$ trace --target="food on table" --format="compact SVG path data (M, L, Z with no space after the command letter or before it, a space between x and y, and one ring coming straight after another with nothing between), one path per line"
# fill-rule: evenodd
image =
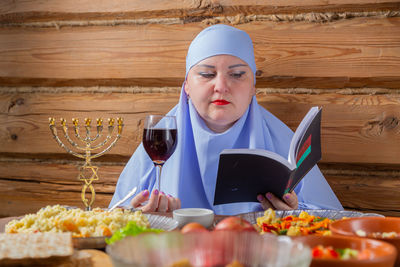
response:
M265 211L264 216L257 218L257 225L261 230L261 234L268 233L273 233L277 235L281 235L296 236L313 234L318 235L331 235L331 231L329 229L329 225L332 221L331 219L317 216L311 215L304 211L303 211L297 216L291 215L281 218L277 218L274 209L269 209Z
M135 221L130 221L125 227L121 228L114 233L111 238L106 239L106 244L111 244L126 237L127 236L134 236L143 233L159 233L164 231L165 230L150 228L143 226L137 225Z
M393 238L398 237L400 236L399 233L395 232L375 232L371 234L372 237L377 238Z
M244 265L239 262L240 261L235 260L233 261L224 267L244 267Z
M182 227L181 231L183 234L193 232L208 232L208 231L204 226L199 223L195 222L191 222Z
M225 230L244 231L256 231L256 230L252 224L246 220L239 217L231 216L226 218L225 218L218 222L214 229L214 230L218 231L221 230Z
M371 255L371 251L367 249L365 249L361 250L361 251L349 248L337 249L339 248L334 248L331 246L327 246L325 247L321 245L319 245L312 248L312 256L313 258L324 259L338 259L342 260L355 259L362 260L366 259L370 259Z
M256 230L252 224L246 220L239 217L231 216L223 219L219 222L217 224L214 228L214 231L228 230L233 231L256 231ZM193 222L186 224L181 230L182 233L199 232L209 232L208 229L199 223L195 222Z
M182 259L182 260L175 262L168 267L193 267L193 266L188 259Z
M71 232L73 237L86 237L107 236L111 236L114 232L123 227L130 221L134 221L138 226L145 227L150 227L147 217L140 211L136 211L124 210L119 208L115 209L110 212L99 208L96 208L90 211L86 211L76 208L68 208L58 205L48 206L39 210L36 214L31 214L25 215L21 220L12 220L7 224L5 229L6 233L26 233L49 232Z
M90 255L83 252L74 251L71 233L38 233L34 234L30 233L22 233L16 234L0 233L0 266L91 266L91 262Z
M176 262L170 265L169 267L193 267L193 266L188 259L183 259L181 260ZM242 264L238 261L236 260L233 260L232 262L226 265L219 265L215 267L244 267L246 266Z
M361 237L366 237L366 232L362 230L357 230L356 232L356 236L357 235Z
M380 238L395 238L400 236L400 233L394 232L395 231L389 232L374 232L367 235L368 234L364 231L360 229L356 231L356 235L357 235L361 237L365 237Z
M71 256L73 253L73 247L71 235L70 233L49 233L27 234L29 233L14 234L0 233L0 258L22 258L27 257L46 258L52 256Z

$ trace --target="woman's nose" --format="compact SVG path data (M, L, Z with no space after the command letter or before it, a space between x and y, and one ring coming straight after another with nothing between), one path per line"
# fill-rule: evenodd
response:
M222 93L224 93L229 90L229 86L228 82L227 77L224 76L226 75L218 74L216 77L215 82L214 91Z

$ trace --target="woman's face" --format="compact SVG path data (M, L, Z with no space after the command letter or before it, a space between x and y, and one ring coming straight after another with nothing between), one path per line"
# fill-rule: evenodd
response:
M254 76L249 66L243 61L235 56L227 55L218 55L203 60L191 68L187 76L184 87L198 113L205 122L208 127L215 132L220 133L225 131L231 127L244 113L247 109L255 92L254 81Z

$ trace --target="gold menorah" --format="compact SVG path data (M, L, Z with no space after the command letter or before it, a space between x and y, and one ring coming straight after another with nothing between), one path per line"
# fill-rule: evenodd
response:
M79 171L78 181L79 180L84 182L81 193L82 200L87 210L91 210L92 205L95 200L95 191L92 182L99 180L97 172L99 167L91 165L91 159L99 157L106 153L114 146L121 136L122 130L124 125L122 118L117 118L118 129L114 140L110 143L115 126L115 121L112 117L108 119L108 132L106 137L101 143L100 140L103 129L103 120L100 118L96 119L97 123L96 128L96 136L91 137L91 118L85 118L85 125L86 135L81 136L78 123L79 123L78 119L73 118L72 120L75 136L78 141L84 144L84 147L75 142L69 135L66 119L60 118L62 131L65 138L72 147L72 149L68 148L60 139L57 133L57 129L54 118L49 118L49 126L54 138L60 146L66 150L69 153L79 158L85 159L85 163L80 167L78 167ZM86 198L86 192L89 188L91 195L90 200ZM102 151L93 153L94 150L100 151L98 150L103 149ZM76 152L78 151L85 152L83 153ZM71 150L73 149L77 150L77 151Z

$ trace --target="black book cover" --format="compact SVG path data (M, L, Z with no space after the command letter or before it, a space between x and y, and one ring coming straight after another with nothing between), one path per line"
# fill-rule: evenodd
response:
M276 196L282 198L285 193L291 192L304 176L321 158L321 141L320 137L321 115L321 109L317 109L316 113L300 124L297 135L292 141L294 148L292 158L296 161L291 163L276 153L264 150L250 149L240 149L224 150L220 155L214 200L214 205L216 205L239 202L259 202L256 198L258 194L263 194L270 192Z

